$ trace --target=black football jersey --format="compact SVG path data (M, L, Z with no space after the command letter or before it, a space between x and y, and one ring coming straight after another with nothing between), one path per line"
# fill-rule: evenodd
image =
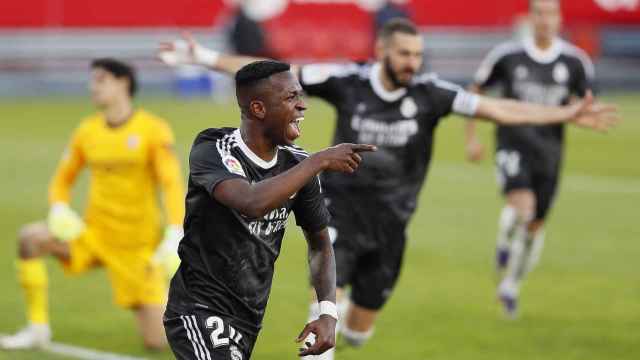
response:
M171 283L168 307L176 312L187 311L195 307L204 308L236 320L236 326L249 333L255 334L259 331L270 291L275 262L278 256L288 217L293 210L297 224L305 230L312 233L321 230L327 226L329 218L317 176L287 201L260 218L251 218L218 202L213 196L215 187L223 181L236 178L241 178L253 183L281 174L309 156L300 148L293 146L280 146L273 160L266 162L253 153L243 141L237 128L206 129L198 135L192 147L189 160L190 170L186 200L185 233L178 252L182 262Z
M331 187L347 187L359 191L371 191L371 195L379 195L389 199L389 207L403 217L409 216L415 207L416 198L425 178L431 157L434 131L440 119L452 112L473 115L477 106L477 97L456 85L440 80L434 74L423 74L416 76L410 86L390 92L383 87L380 77L381 63L368 64L314 64L301 66L299 79L307 95L320 97L334 106L337 112L337 122L332 143L363 143L377 145L379 151L364 154L362 163L354 174L324 173L323 180L328 192Z
M531 37L518 41L508 42L498 46L491 51L481 64L475 76L475 83L482 88L497 87L501 97L547 105L566 105L572 95L582 97L592 86L593 66L587 55L580 49L560 39L555 39L549 49L543 51L536 47ZM498 148L514 148L527 152L541 161L558 162L562 152L564 127L560 125L534 126L525 125L515 126L498 126L496 134Z

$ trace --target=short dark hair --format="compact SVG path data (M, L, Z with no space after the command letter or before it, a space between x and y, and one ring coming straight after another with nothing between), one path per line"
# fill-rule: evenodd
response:
M99 68L104 70L112 74L115 78L120 78L124 77L128 79L129 83L129 96L134 97L137 91L138 87L135 71L133 67L119 60L111 58L100 58L98 59L94 59L91 64L91 69Z
M378 37L385 40L390 38L393 34L397 33L401 33L413 35L418 35L419 31L413 22L405 18L393 18L386 22L380 29L378 33Z
M288 63L272 60L262 60L253 62L242 67L235 75L235 81L236 87L245 87L252 86L265 79L275 74L283 72L289 71L291 67Z

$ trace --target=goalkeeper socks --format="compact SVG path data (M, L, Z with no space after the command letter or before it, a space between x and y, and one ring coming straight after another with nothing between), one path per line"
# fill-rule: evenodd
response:
M45 264L42 259L36 258L34 259L19 259L17 263L18 279L24 292L27 308L27 315L28 319L31 324L48 324L49 320L48 305L48 278Z

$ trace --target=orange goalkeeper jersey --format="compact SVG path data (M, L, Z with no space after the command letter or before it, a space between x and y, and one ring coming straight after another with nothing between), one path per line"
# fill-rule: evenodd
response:
M68 203L70 199L70 191L78 173L85 165L90 171L88 202L84 218L88 227L103 234L109 244L118 247L137 247L153 245L158 241L161 215L157 190L161 189L166 210L166 217L169 224L181 225L184 217L184 191L179 163L173 151L174 135L165 121L139 108L127 122L117 127L110 127L102 114L96 114L83 120L75 131L54 175L49 188L49 203L63 202Z

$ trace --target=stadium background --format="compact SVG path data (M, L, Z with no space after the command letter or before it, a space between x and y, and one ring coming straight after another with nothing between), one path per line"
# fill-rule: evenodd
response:
M512 323L502 320L494 295L492 266L495 226L499 205L490 159L477 167L464 162L461 120L444 120L437 137L435 159L411 228L406 263L397 291L382 315L375 338L360 351L338 352L339 359L634 359L640 357L640 285L638 281L640 190L640 124L640 0L563 0L566 36L593 55L600 95L619 105L624 122L607 136L574 129L570 131L562 188L548 228L549 242L540 267L525 286L522 318ZM229 79L190 68L170 70L153 59L157 41L174 38L184 29L190 30L206 45L223 51L229 48L226 35L238 7L230 1L190 0L160 2L148 0L126 1L24 0L0 2L0 200L0 230L3 239L0 243L0 333L12 332L24 323L22 300L14 273L15 235L21 224L46 215L46 185L70 133L81 117L93 111L86 93L88 60L101 56L116 56L136 64L143 85L138 104L168 119L176 132L180 157L184 168L189 147L196 132L205 127L237 124L238 113L229 96ZM370 54L376 0L277 0L246 2L263 26L272 55L302 62L368 58ZM466 85L482 57L494 44L512 37L516 19L527 10L526 0L463 1L413 0L401 5L424 31L428 70ZM63 277L59 268L50 260L52 324L56 342L145 358L171 358L170 354L145 354L135 332L132 315L113 306L104 272L97 271L73 280ZM304 242L298 230L290 226L279 261L264 328L254 355L256 359L294 359L296 347L293 340L306 318L307 301ZM311 101L300 144L313 151L328 145L333 125L333 111L321 102ZM43 352L0 353L0 359L61 359L67 357ZM82 209L85 182L81 181L73 204ZM484 143L492 147L491 126L481 126Z

